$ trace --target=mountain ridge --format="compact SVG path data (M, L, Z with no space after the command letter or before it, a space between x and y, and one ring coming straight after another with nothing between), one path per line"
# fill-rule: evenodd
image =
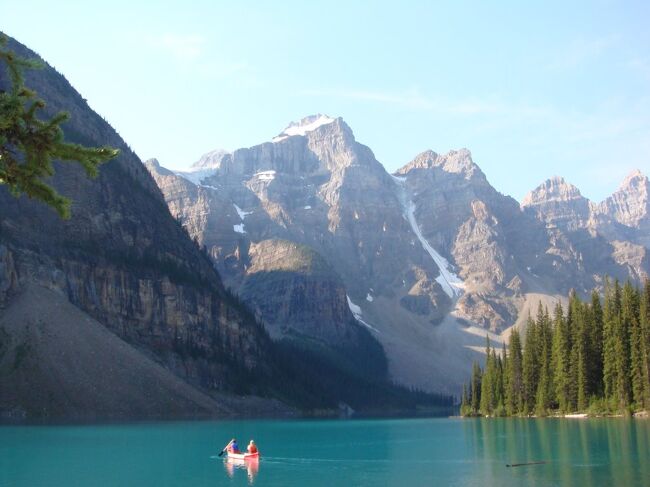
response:
M297 408L336 411L340 400L356 409L388 407L414 409L422 398L388 383L386 375L386 359L382 348L344 307L341 323L356 341L338 349L297 349L299 336L282 343L273 342L247 306L225 286L210 257L190 232L202 230L201 221L191 230L174 217L151 173L108 123L92 111L80 94L58 73L43 61L43 69L26 71L25 83L47 102L47 116L66 109L72 117L63 127L67 140L90 146L111 145L122 150L118 157L102 166L96 179L88 179L80 167L54 162L55 173L47 182L72 200L72 218L61 221L50 208L25 197L16 198L0 186L0 351L0 418L135 418L205 416L215 417L242 414L294 414ZM156 160L149 164L174 181L181 206L191 196L206 204L224 204L208 189L161 167ZM248 229L247 213L228 201L234 245ZM11 38L7 46L20 57L40 60L39 56ZM327 289L344 304L344 294L333 279ZM4 71L0 73L0 89L7 89L9 82ZM274 179L267 174L256 178L263 185ZM106 374L95 381L90 380L106 367ZM76 360L64 360L62 353L76 355ZM311 273L325 269L313 264ZM227 159L230 154L212 154ZM111 358L125 363L111 364ZM102 353L94 353L103 344Z
M436 340L447 341L469 365L479 347L477 329L501 334L520 321L520 314L532 296L561 296L573 288L586 290L599 285L602 274L639 280L649 271L645 252L638 242L623 238L619 228L625 215L608 219L610 231L606 237L575 216L574 200L581 201L580 191L560 179L550 180L556 187L537 194L535 200L523 205L493 188L467 149L452 150L442 155L427 149L390 175L368 147L358 142L343 118L318 115L304 118L292 126L315 124L313 129L235 151L232 158L199 183L224 200L223 207L212 209L214 218L232 213L229 203L245 212L245 233L239 233L237 245L227 246L227 228L215 240L203 240L229 286L236 291L246 247L269 238L280 238L313 248L331 264L343 281L354 317L366 324L387 350L393 378L410 385L434 391L436 384L415 370L423 366L454 376L453 367L423 356L439 346ZM171 196L160 175L150 167L167 200ZM187 228L203 226L190 218ZM441 388L451 391L452 378ZM591 212L595 204L582 203ZM467 367L451 359L454 366ZM590 212L583 220L592 220ZM412 356L402 353L408 348ZM555 199L554 191L563 196Z

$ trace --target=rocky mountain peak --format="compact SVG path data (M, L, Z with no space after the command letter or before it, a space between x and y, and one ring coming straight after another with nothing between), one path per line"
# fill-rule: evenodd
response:
M336 121L337 119L321 114L317 114L308 116L296 122L292 122L277 136L272 139L272 142L279 142L288 138L289 137L299 135L304 136L308 133L318 129L321 126L330 124Z
M157 158L150 158L143 163L150 173L157 173L163 175L170 175L174 173L167 169L160 164Z
M526 207L551 201L563 201L580 200L584 199L577 187L567 182L563 177L557 176L553 176L545 181L536 188L527 194L522 201L521 207Z
M617 192L625 191L626 192L638 193L636 194L642 193L647 194L648 190L649 180L639 169L635 169L629 174L625 178L619 187Z
M459 174L463 175L466 179L471 179L477 176L484 178L482 171L472 160L471 153L468 149L463 148L458 150L450 150L447 154L441 155L431 150L424 151L417 156L409 163L398 170L398 174L407 175L412 169L428 169L437 168L442 169L445 173Z
M597 210L600 212L627 226L634 227L638 227L642 220L646 220L650 212L649 204L650 180L638 169L631 172L623 181L615 193L600 204Z
M144 160L144 164L149 167L156 168L160 168L161 166L157 158L151 158L145 161Z
M198 160L191 165L190 168L192 170L215 169L220 167L223 159L231 153L223 149L216 149L202 155Z
M559 228L572 231L585 227L588 223L594 205L586 198L582 196L578 188L559 176L553 176L545 181L525 196L521 204L522 209L540 220L545 222L548 227Z

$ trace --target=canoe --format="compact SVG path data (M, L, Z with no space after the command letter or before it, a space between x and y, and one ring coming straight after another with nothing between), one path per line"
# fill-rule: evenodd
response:
M228 457L229 459L244 460L249 460L253 461L259 459L259 452L255 453L237 453L227 452Z

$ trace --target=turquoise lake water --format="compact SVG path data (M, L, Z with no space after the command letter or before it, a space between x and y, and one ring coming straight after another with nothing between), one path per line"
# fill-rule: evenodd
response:
M0 487L47 486L173 486L184 487L257 485L262 486L447 486L650 486L650 421L627 419L530 419L434 419L365 420L292 420L157 423L84 426L0 426ZM263 457L258 464L233 465L216 456L231 436L236 436L242 446L254 437ZM541 461L547 464L507 468L506 464Z

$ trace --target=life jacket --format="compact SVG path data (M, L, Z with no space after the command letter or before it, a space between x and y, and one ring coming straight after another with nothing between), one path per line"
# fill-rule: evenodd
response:
M249 443L248 448L248 452L251 453L257 453L258 451L256 445L250 445Z

